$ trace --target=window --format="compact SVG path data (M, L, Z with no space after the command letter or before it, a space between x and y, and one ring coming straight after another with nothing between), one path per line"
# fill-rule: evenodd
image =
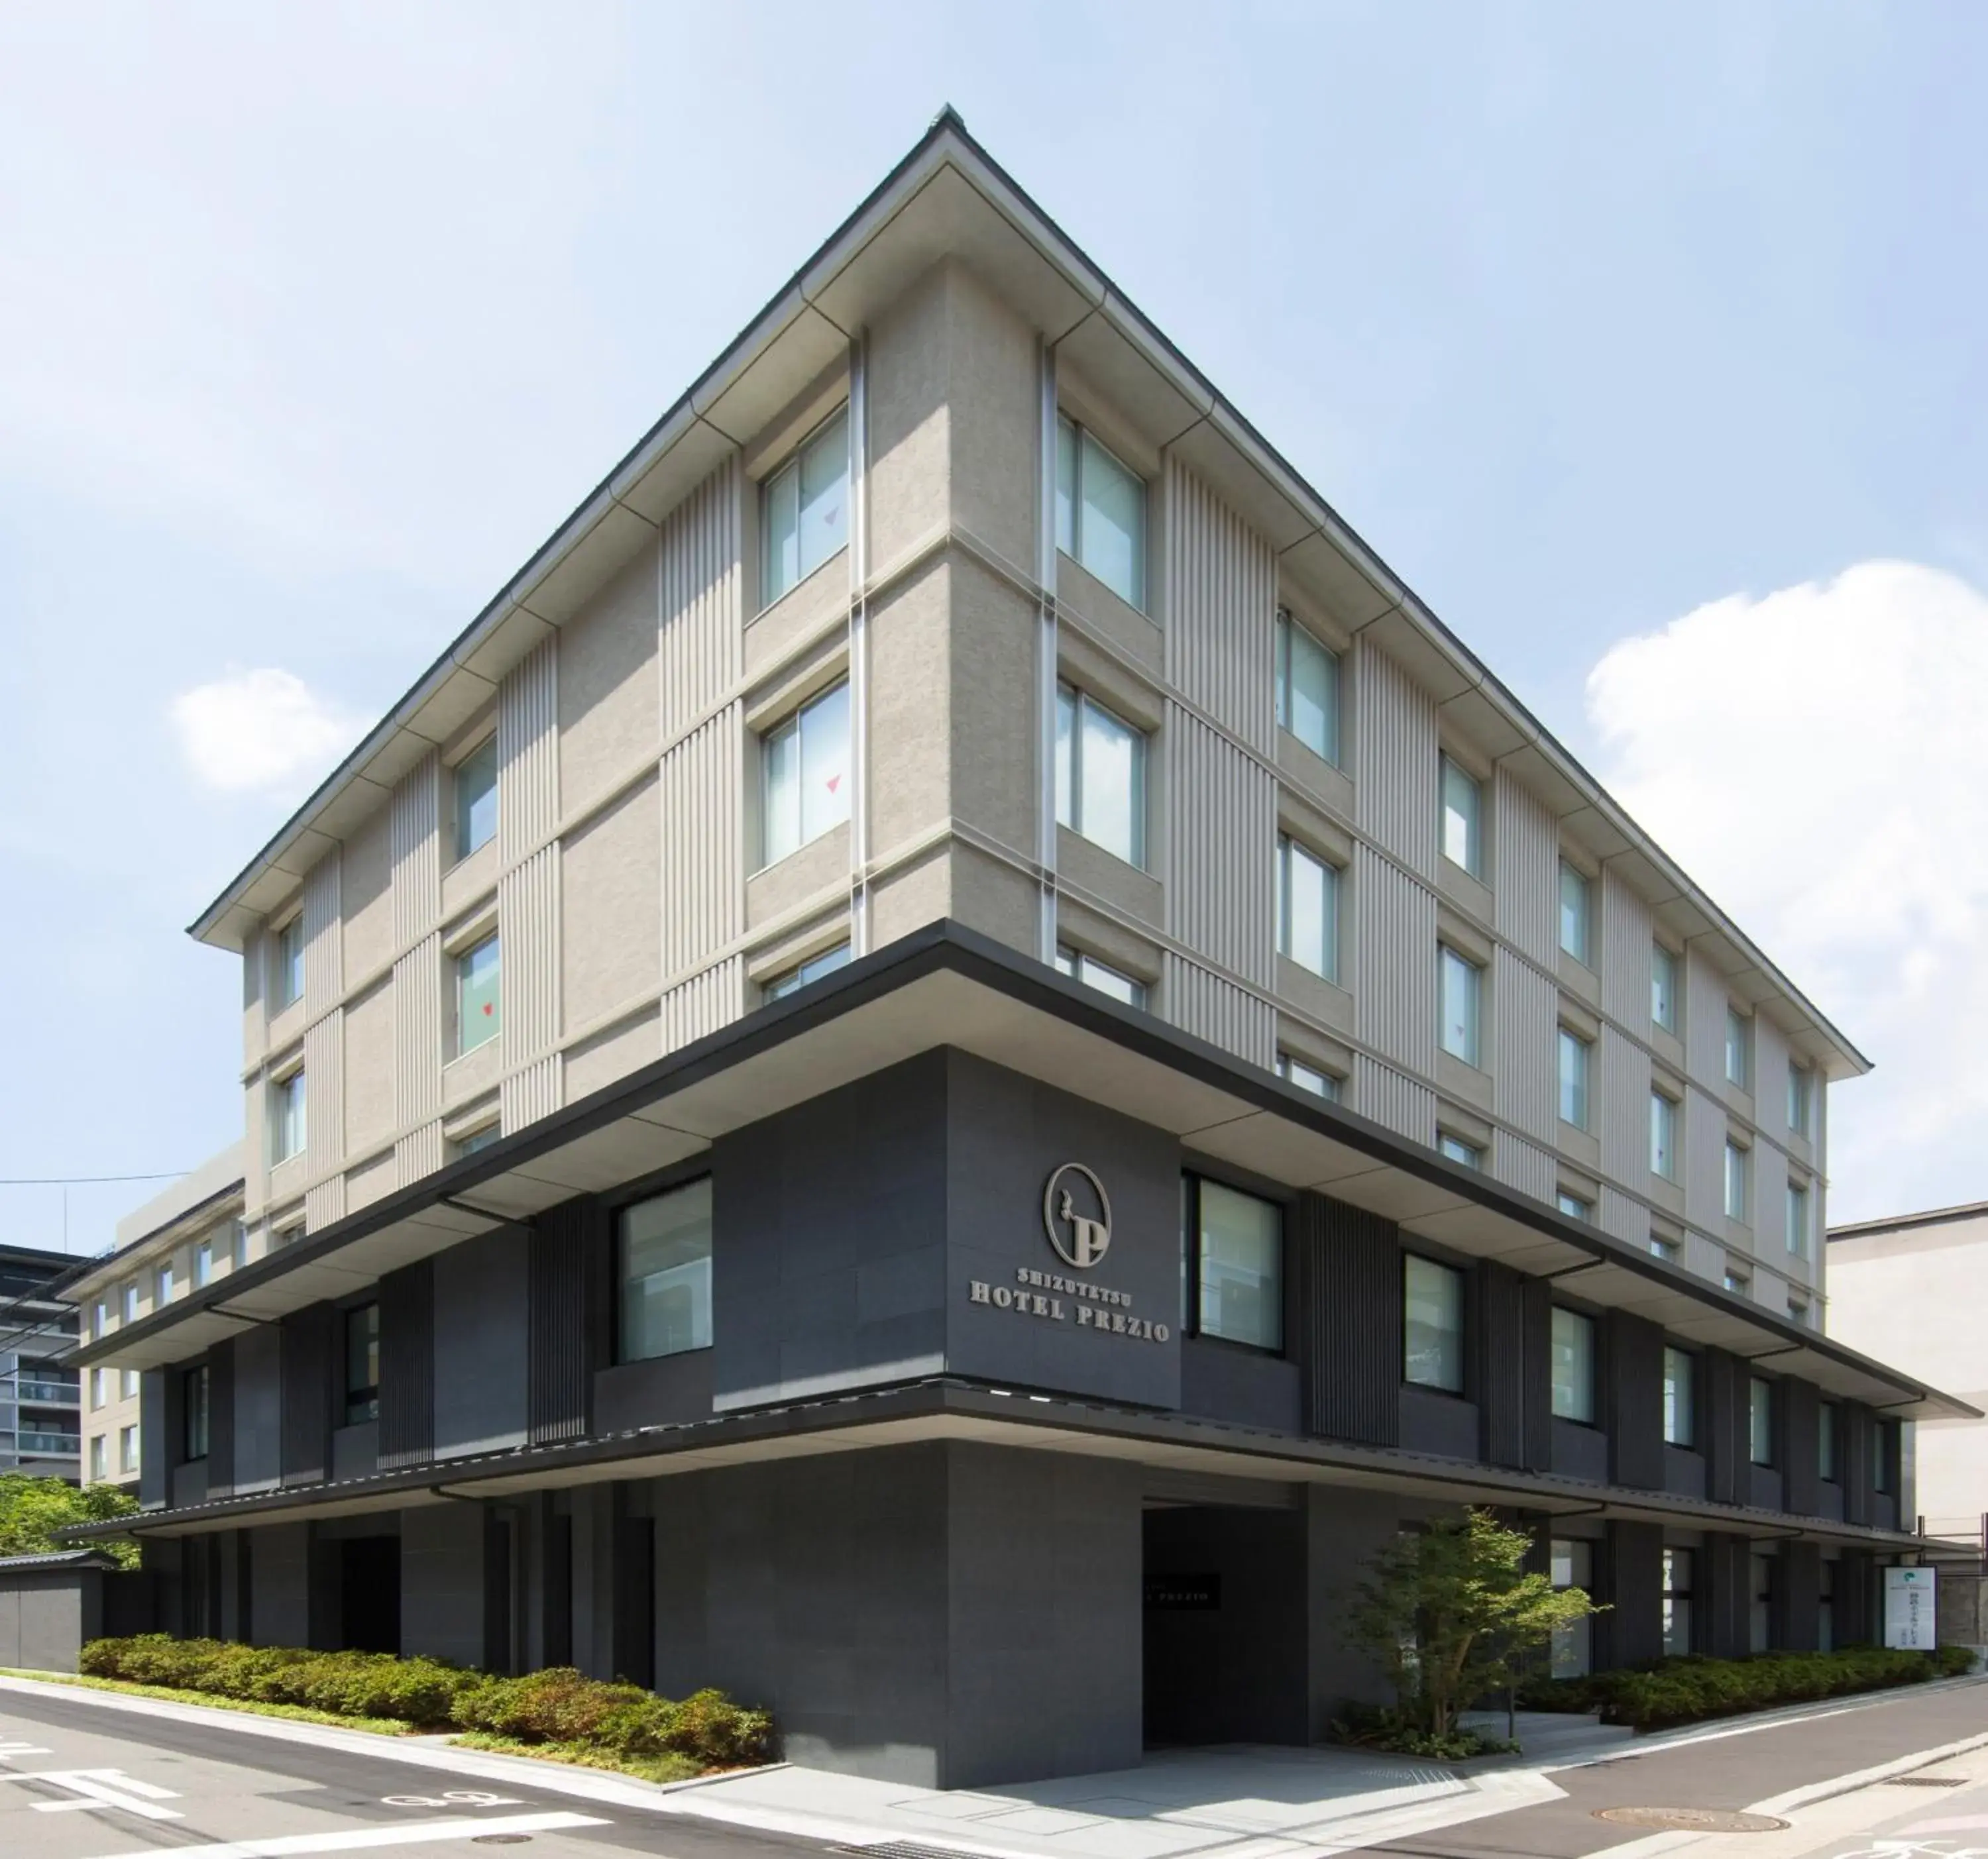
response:
M1840 1479L1839 1454L1840 1407L1834 1402L1824 1401L1818 1406L1817 1448L1817 1475L1823 1480L1834 1483Z
M1810 1134L1814 1073L1809 1068L1790 1060L1788 1070L1787 1092L1787 1121L1790 1131L1807 1138Z
M191 1252L191 1283L194 1289L205 1288L211 1280L215 1243L210 1236L195 1242Z
M1067 417L1059 418L1055 522L1057 546L1127 603L1143 610L1144 606L1146 488L1144 481L1106 449L1090 431Z
M1592 1208L1591 1202L1564 1188L1557 1192L1557 1205L1560 1212L1570 1218L1585 1222L1591 1220Z
M1763 1653L1772 1649L1774 1637L1776 1557L1754 1552L1750 1556L1750 1652Z
M769 606L847 544L849 451L847 407L839 410L803 441L791 459L766 480L760 490L763 552L762 605Z
M1276 614L1275 645L1276 714L1278 724L1326 762L1337 766L1340 761L1340 662L1338 655L1320 644L1284 609Z
M1817 1649L1826 1653L1835 1650L1834 1612L1834 1604L1837 1563L1824 1560L1818 1568Z
M1564 859L1559 865L1559 937L1560 950L1584 965L1591 965L1591 885L1587 876Z
M1131 1006L1144 1006L1145 1001L1145 985L1071 946L1059 945L1055 964L1060 972Z
M708 1176L623 1209L617 1222L620 1360L627 1362L649 1360L709 1347L712 1340L712 1183Z
M1681 1256L1682 1247L1679 1240L1652 1232L1649 1241L1649 1249L1652 1255L1666 1262L1676 1262Z
M1437 1144L1439 1153L1447 1159L1467 1168L1479 1169L1482 1165L1482 1151L1479 1148L1458 1137L1446 1132L1439 1132Z
M139 1313L140 1292L137 1280L134 1279L125 1281L120 1288L121 1323L127 1325L137 1322Z
M1461 1394L1464 1387L1464 1279L1460 1271L1412 1253L1404 1254L1404 1378L1411 1384Z
M1442 945L1439 956L1442 1049L1473 1067L1480 1063L1479 1025L1482 972L1479 968L1446 945Z
M1899 1488L1902 1439L1900 1423L1895 1421L1881 1421L1877 1424L1874 1454L1873 1487L1878 1493L1896 1496Z
M232 1269L240 1269L247 1262L246 1226L238 1216L228 1222L226 1252Z
M1726 1013L1724 1060L1726 1080L1743 1090L1750 1087L1751 1029L1750 1018L1729 1003Z
M1442 847L1442 855L1474 877L1483 876L1482 784L1445 755L1441 760Z
M1747 1191L1749 1154L1746 1147L1729 1138L1724 1147L1724 1203L1726 1216L1733 1220L1750 1224Z
M459 860L468 857L495 837L499 805L497 742L494 734L486 738L455 765L453 772L456 857Z
M1776 1463L1775 1443L1776 1391L1773 1383L1760 1377L1753 1377L1750 1382L1749 1423L1750 1455L1753 1464L1766 1468Z
M1591 1670L1591 1617L1586 1617L1554 1629L1550 1655L1550 1675L1554 1678L1579 1677ZM1552 1585L1556 1590L1572 1589L1592 1590L1592 1545L1585 1540L1554 1539L1550 1542L1550 1567Z
M492 931L454 960L458 1053L463 1055L485 1044L497 1036L502 1027L501 951L499 935Z
M1278 1073L1284 1080L1329 1101L1339 1101L1341 1085L1338 1078L1287 1053L1279 1054Z
M119 1469L121 1475L135 1474L139 1469L138 1428L135 1425L128 1425L120 1429L119 1438Z
M1752 1290L1752 1281L1750 1275L1740 1269L1729 1267L1723 1275L1723 1288L1727 1291L1743 1297L1750 1299Z
M1805 1327L1810 1323L1810 1307L1807 1300L1791 1294L1788 1301L1788 1317L1791 1323Z
M1667 1181L1675 1181L1677 1178L1676 1127L1676 1104L1662 1092L1653 1090L1651 1099L1651 1147L1650 1166L1652 1175Z
M174 1273L172 1262L169 1259L157 1268L154 1276L154 1303L155 1310L162 1310L171 1303L174 1294Z
M1807 1258L1810 1227L1808 1189L1804 1185L1790 1181L1787 1187L1786 1237L1787 1250L1792 1254Z
M849 691L846 681L812 699L762 739L762 864L769 866L849 820Z
M270 1149L272 1163L279 1163L299 1154L304 1150L307 1133L306 1073L300 1068L275 1083L272 1091Z
M1557 1033L1559 1120L1579 1130L1588 1127L1589 1080L1591 1043L1563 1026Z
M1145 739L1141 732L1071 686L1060 684L1058 693L1057 757L1057 821L1134 866L1144 865Z
M450 1159L458 1160L491 1147L502 1138L501 1120L494 1117L490 1120L451 1139L449 1144Z
M140 1388L140 1371L127 1369L120 1371L122 1398L128 1399L138 1398Z
M1278 845L1277 877L1278 947L1282 954L1323 979L1336 982L1337 973L1338 872L1334 867L1287 836L1280 836Z
M795 992L810 982L847 966L850 958L850 945L846 941L771 978L762 986L763 997L769 1001Z
M107 1371L100 1367L91 1370L90 1381L90 1406L93 1410L100 1409L106 1404Z
M89 1452L90 1477L93 1481L101 1481L107 1475L107 1441L104 1435L99 1435L90 1438Z
M347 1310L344 1315L345 1375L345 1423L347 1426L377 1420L379 1413L380 1350L380 1306L376 1301Z
M1199 1177L1188 1177L1186 1202L1193 1258L1190 1276L1196 1303L1192 1326L1195 1333L1274 1353L1283 1348L1283 1211L1277 1204Z
M293 916L276 932L272 985L274 1009L280 1012L301 999L304 991L304 928L300 913Z
M183 1458L188 1462L206 1458L208 1450L209 1393L209 1371L205 1364L184 1371L182 1381Z
M1561 1306L1554 1307L1551 1320L1551 1411L1555 1416L1591 1425L1594 1418L1594 1330L1592 1321L1582 1314Z
M1678 957L1662 943L1653 943L1652 973L1652 1017L1655 1026L1675 1035L1678 1028Z
M1666 1346L1663 1357L1663 1437L1666 1444L1688 1448L1696 1445L1695 1417L1696 1357L1684 1349Z
M1692 1649L1692 1608L1694 1571L1692 1552L1688 1549L1666 1547L1662 1551L1662 1648L1664 1656L1679 1658L1689 1655Z
M94 1337L101 1337L108 1333L110 1320L110 1303L105 1296L95 1299L93 1306L92 1333Z

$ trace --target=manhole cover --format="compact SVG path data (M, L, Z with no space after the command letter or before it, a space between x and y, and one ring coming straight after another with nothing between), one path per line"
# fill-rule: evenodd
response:
M471 1837L470 1843L482 1844L502 1844L529 1843L532 1836L520 1834L490 1834Z
M1707 1832L1763 1832L1786 1829L1789 1822L1770 1816L1740 1810L1674 1807L1617 1807L1596 1811L1594 1817L1614 1823L1654 1828Z

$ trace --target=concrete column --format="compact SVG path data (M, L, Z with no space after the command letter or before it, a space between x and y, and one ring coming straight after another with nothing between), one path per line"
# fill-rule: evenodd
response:
M473 1502L448 1501L407 1509L401 1513L401 1640L404 1655L439 1657L466 1666L486 1664L485 1522L483 1506Z
M1312 1485L1305 1489L1308 1733L1312 1741L1322 1741L1349 1702L1392 1702L1392 1692L1385 1675L1370 1654L1352 1645L1346 1635L1346 1621L1370 1558L1392 1539L1401 1525L1401 1506L1390 1496Z

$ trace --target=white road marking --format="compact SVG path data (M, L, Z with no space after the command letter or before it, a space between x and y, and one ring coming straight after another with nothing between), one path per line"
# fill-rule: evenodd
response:
M493 1807L499 1805L524 1805L522 1797L509 1797L478 1790L448 1790L435 1796L402 1794L380 1797L383 1804L394 1807L441 1808L453 1806Z
M284 1856L343 1852L463 1838L495 1832L526 1834L553 1831L609 1824L600 1817L557 1811L509 1817L465 1817L349 1829L340 1831L291 1835L165 1849L151 1847L133 1852L103 1856L103 1859L284 1859Z
M101 1807L117 1808L154 1821L184 1817L178 1812L153 1805L157 1800L178 1797L175 1791L127 1776L121 1769L113 1767L46 1772L4 1773L0 1778L17 1782L40 1780L70 1790L79 1798L66 1801L32 1803L34 1810L46 1813L83 1810Z
M47 1747L19 1742L0 1742L0 1760L10 1760L17 1756L46 1754L52 1753Z

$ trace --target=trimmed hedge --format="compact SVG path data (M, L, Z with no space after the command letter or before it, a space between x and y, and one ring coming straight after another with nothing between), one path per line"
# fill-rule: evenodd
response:
M742 1707L713 1689L674 1702L632 1685L604 1683L563 1667L509 1679L456 1668L437 1660L350 1651L320 1652L152 1634L91 1641L82 1649L79 1669L86 1675L261 1702L299 1705L334 1715L390 1719L427 1729L458 1728L540 1744L634 1758L678 1755L705 1767L735 1766L769 1760L774 1739L767 1713Z
M1932 1654L1858 1645L1827 1653L1763 1653L1743 1658L1675 1658L1652 1666L1608 1671L1578 1678L1537 1680L1521 1688L1520 1702L1535 1709L1599 1712L1605 1722L1644 1729L1667 1727L1743 1712L1905 1685L1964 1672L1970 1668L1973 1655L1965 1648L1946 1647Z

